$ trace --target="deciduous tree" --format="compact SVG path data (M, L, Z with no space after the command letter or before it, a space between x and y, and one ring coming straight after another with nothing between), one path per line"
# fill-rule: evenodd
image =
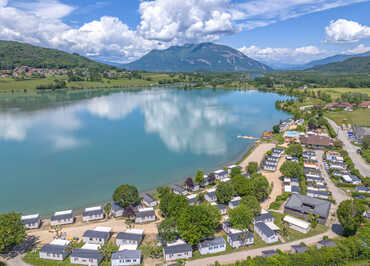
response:
M26 236L25 229L22 223L20 214L14 213L10 213L6 214L1 214L0 217L0 253L9 251L15 246L23 242Z
M233 209L230 210L229 215L230 219L229 220L232 225L232 227L237 229L244 230L249 228L252 222L253 218L253 213L246 205L242 204L237 207Z
M203 171L199 170L197 170L195 177L195 183L199 184L204 182L204 175Z
M113 200L119 204L120 206L124 208L128 206L136 203L140 200L139 193L136 187L126 184L125 184L116 188L113 194Z
M248 195L242 198L242 204L243 204L249 209L250 209L253 215L254 216L255 216L259 215L261 211L261 207L260 204L255 196L252 195Z
M256 162L250 162L247 167L247 169L246 169L249 174L251 175L255 173L257 173L258 169L258 163Z
M231 200L234 195L234 189L232 184L227 182L222 182L224 183L219 184L217 188L215 194L216 192L217 201L220 203L226 204L227 203Z
M342 202L341 202L337 210L337 214L339 221L343 227L344 229L344 234L348 236L348 235L352 235L356 233L360 225L364 220L363 214L366 209L366 207L362 204L360 200L347 200Z
M286 151L287 154L295 157L301 157L303 153L303 149L301 145L296 143L290 145L289 146Z

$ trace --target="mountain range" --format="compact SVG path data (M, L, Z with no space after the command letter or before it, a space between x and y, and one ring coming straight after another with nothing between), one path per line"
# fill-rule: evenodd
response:
M370 73L370 56L359 56L357 57L352 57L343 61L339 62L331 63L323 65L316 66L308 70L316 71L325 72L337 72L337 73L341 72L352 73Z
M250 58L237 50L227 46L210 43L201 43L199 44L188 44L181 46L173 46L165 50L153 50L138 60L122 66L124 68L130 70L138 70L156 72L198 72L203 71L226 72L251 71L271 71L272 69L268 66Z

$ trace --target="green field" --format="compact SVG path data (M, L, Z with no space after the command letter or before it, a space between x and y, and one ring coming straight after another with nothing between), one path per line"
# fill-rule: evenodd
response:
M368 94L370 97L370 88L317 88L313 89L310 89L311 92L312 90L316 92L320 90L322 92L329 93L333 99L340 98L341 94L349 92L355 93L359 93Z
M370 109L357 109L352 112L344 111L326 112L326 116L334 121L339 125L343 124L344 119L346 119L346 124L348 124L360 126L370 126Z

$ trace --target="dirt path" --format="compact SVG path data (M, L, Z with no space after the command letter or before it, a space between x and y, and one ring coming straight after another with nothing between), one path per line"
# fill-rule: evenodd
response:
M268 151L275 147L276 145L272 143L259 143L258 145L248 157L242 161L239 165L244 169L249 163L250 162L256 162L259 164L262 160L267 151Z
M262 173L267 179L272 186L272 190L269 196L269 198L262 203L261 206L264 209L268 209L270 204L275 201L277 196L281 195L283 192L282 185L282 181L279 179L281 175L280 169L281 165L285 162L285 157L284 157L279 160L279 161L277 169L275 172L272 172L262 171Z

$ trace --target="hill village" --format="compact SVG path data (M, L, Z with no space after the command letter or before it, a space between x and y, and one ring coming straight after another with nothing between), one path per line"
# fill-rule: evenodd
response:
M289 119L280 123L279 130L284 139L284 143L275 144L273 133L266 131L247 158L238 163L207 174L198 171L195 178L189 178L182 184L170 185L166 188L161 188L154 194L145 193L141 195L141 201L124 207L118 202L112 202L104 206L97 206L86 208L81 215L76 215L72 210L58 211L49 219L41 219L39 214L25 215L21 218L29 236L37 239L34 255L42 261L62 261L67 259L71 264L98 265L104 262L113 265L152 265L159 263L188 260L187 265L205 265L218 261L233 262L232 255L235 251L255 252L250 254L269 257L277 253L277 249L295 253L305 252L312 245L322 248L337 245L335 240L328 239L336 236L331 229L332 225L338 222L335 213L340 202L352 198L365 199L370 196L370 191L353 167L353 163L338 141L329 137L325 129L319 128L311 129L304 119L297 120ZM161 223L170 218L170 211L164 212L164 201L166 197L176 197L186 200L186 205L195 206L199 204L213 206L221 218L216 226L215 234L191 243L180 237L181 233L173 231L175 237L168 239L168 231L161 229ZM265 191L266 196L248 195L235 188L245 179L252 182L258 176L267 176L268 185ZM243 215L243 206L255 207L252 220L243 227L238 218L248 220ZM249 196L260 201L256 207L244 200ZM117 247L110 252L104 252L107 242ZM363 212L363 219L370 219L370 210ZM228 194L227 189L234 186L233 190ZM305 131L294 130L304 127Z

